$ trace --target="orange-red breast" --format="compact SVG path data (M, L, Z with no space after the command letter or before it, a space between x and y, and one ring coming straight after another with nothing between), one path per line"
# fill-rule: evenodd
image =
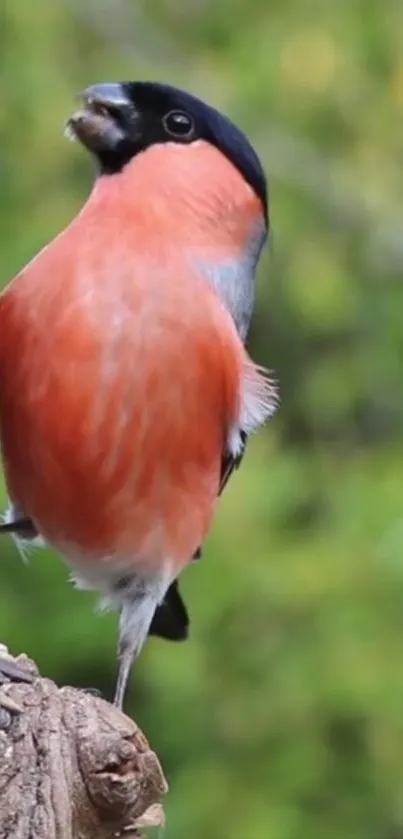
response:
M248 141L228 119L190 95L161 84L139 82L93 86L82 95L82 109L69 120L68 129L96 158L99 172L87 203L69 226L13 279L0 297L0 427L4 469L10 504L2 529L24 540L38 535L66 559L78 585L99 590L107 603L120 609L119 670L115 701L121 708L133 658L137 655L154 621L164 630L164 610L172 609L182 627L188 619L177 588L177 577L200 547L210 526L220 489L242 453L246 436L265 422L275 408L275 390L267 375L250 360L243 346L253 306L253 277L267 228L266 184L260 163Z

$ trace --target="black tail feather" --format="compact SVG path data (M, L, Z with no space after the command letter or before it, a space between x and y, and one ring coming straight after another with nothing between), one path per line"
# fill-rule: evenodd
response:
M171 585L167 592L163 602L157 609L155 613L150 627L149 634L173 641L179 641L186 640L188 636L189 620L189 616L185 605L178 588L178 582L176 579Z

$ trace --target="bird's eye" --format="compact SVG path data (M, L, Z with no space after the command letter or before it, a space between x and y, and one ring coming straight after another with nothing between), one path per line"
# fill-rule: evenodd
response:
M194 129L194 124L192 118L185 112L172 110L164 116L162 122L167 133L174 137L183 138L185 139L190 137Z

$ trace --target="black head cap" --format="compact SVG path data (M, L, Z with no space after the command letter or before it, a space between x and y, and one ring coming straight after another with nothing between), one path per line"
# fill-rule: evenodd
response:
M84 108L69 121L68 127L97 157L102 173L109 174L119 171L132 157L155 143L173 142L188 144L200 139L207 141L220 150L240 172L262 202L266 219L268 198L266 178L258 156L247 138L227 117L189 93L164 84L153 82L125 82L123 83L101 84L88 88L81 96Z

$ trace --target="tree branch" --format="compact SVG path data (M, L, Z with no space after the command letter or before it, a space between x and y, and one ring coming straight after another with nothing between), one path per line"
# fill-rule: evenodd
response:
M138 828L163 825L163 812L160 803L167 791L167 784L157 757L135 723L101 698L70 687L58 688L52 681L40 677L34 663L23 654L16 659L7 659L31 678L32 682L17 682L5 677L0 687L0 835L4 839L111 839L116 836L132 839L139 836Z

